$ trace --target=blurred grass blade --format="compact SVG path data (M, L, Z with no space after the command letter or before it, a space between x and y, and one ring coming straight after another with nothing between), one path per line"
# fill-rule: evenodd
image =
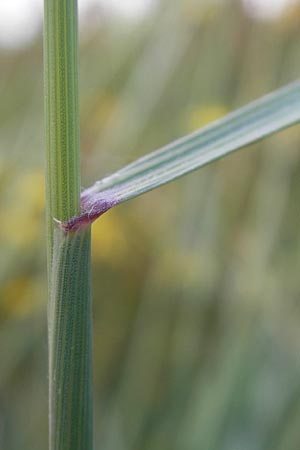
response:
M66 230L77 229L86 224L91 222L113 206L117 204L133 198L160 186L241 148L300 121L300 82L295 82L250 104L199 130L141 158L109 176L97 182L91 187L82 192L81 199L82 213L63 225Z

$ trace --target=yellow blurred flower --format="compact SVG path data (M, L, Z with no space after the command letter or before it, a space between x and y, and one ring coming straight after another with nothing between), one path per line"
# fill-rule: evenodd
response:
M0 217L1 222L0 237L8 243L17 247L27 247L34 241L41 232L42 220L45 201L44 175L42 170L38 170L34 172L19 176L16 184L11 196L1 208Z
M102 261L113 266L118 266L123 264L129 253L128 243L119 217L115 210L110 211L94 223L92 227L92 261Z
M89 115L89 119L86 125L89 130L99 132L99 124L105 127L109 122L112 116L118 108L119 104L118 98L112 94L106 93L105 95L101 96L97 102L94 107L93 113Z
M214 121L228 113L228 111L224 105L219 104L211 105L205 105L191 110L188 116L187 121L187 126L189 131L192 131L201 127L209 123Z
M20 179L17 187L19 198L25 202L27 201L31 210L40 213L44 210L45 204L45 190L44 171L40 169L35 172L23 175Z
M41 281L27 276L21 276L7 281L4 285L1 291L1 306L2 314L12 315L21 318L31 314L36 309L44 304L42 293L46 291Z

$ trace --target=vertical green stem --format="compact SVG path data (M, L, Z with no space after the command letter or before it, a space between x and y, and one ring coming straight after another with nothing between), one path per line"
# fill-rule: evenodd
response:
M78 45L77 0L44 0L45 19L44 24L45 108L46 124L46 193L48 244L48 272L49 294L48 321L49 353L49 450L92 450L92 358L90 280L90 228L68 234L57 228L54 218L64 222L80 212L79 116L78 107Z
M45 10L45 19L44 44L46 128L47 156L47 212L50 238L53 239L53 217L64 221L80 212L80 177L79 154L79 124L78 101L78 49L77 0L45 0L44 6Z

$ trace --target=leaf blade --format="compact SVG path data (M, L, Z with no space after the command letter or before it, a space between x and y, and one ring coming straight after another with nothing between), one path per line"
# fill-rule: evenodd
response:
M222 157L283 129L293 125L300 121L300 83L297 81L259 99L242 108L195 132L173 142L135 161L109 176L97 182L91 187L82 192L81 197L82 214L74 218L63 226L65 230L79 228L84 224L90 223L113 206L136 197L197 169Z
M296 82L247 106L236 111L210 125L141 158L108 177L94 185L93 192L102 192L101 183L104 188L117 187L118 197L122 202L155 188L232 152L296 123L300 120L300 84ZM168 175L169 170L173 171Z

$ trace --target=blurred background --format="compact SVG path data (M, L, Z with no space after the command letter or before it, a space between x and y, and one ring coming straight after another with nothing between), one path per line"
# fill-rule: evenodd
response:
M300 163L300 128L294 127L275 136L109 212L93 226L93 275L96 450L300 450L300 282L299 185ZM299 77L300 67L300 6L298 1L278 0L79 0L80 20L80 76L82 183L84 187L136 158L221 116L227 112ZM39 450L47 448L47 367L44 178L42 49L42 0L0 0L0 244L0 448L4 450Z

